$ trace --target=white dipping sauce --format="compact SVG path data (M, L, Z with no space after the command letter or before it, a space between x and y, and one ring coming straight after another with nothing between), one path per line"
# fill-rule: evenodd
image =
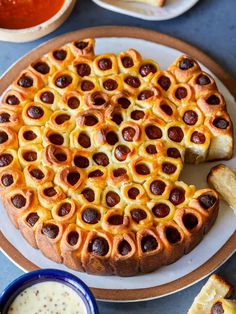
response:
M80 296L71 288L64 284L54 281L46 281L31 286L27 288L18 295L10 306L7 314L44 314L48 313L53 314L87 314L87 311L84 302Z

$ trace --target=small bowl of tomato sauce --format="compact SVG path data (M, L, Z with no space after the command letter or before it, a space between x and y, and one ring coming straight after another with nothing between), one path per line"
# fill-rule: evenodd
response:
M75 4L76 0L2 0L0 2L0 40L15 42L25 42L34 40L44 36L58 28L69 16Z
M75 276L67 272L54 269L45 269L31 272L23 275L14 281L4 290L0 296L0 313L3 314L54 313L83 314L99 314L96 302L94 296L85 283Z

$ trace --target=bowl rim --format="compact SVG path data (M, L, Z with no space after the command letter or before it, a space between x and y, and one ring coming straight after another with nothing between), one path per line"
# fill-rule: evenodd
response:
M20 34L25 34L37 31L43 28L47 28L50 25L57 21L69 8L71 4L74 0L64 0L64 2L60 9L50 18L47 20L41 23L31 27L25 28L16 29L2 28L0 26L0 32L4 32L6 34L11 34L15 33Z
M15 279L1 292L0 297L0 313L6 314L9 306L18 295L25 289L35 284L47 281L53 281L63 283L70 287L79 294L85 303L88 314L99 314L97 304L94 296L91 291L85 283L80 279L74 275L66 271L55 269L41 269L24 274L19 277Z

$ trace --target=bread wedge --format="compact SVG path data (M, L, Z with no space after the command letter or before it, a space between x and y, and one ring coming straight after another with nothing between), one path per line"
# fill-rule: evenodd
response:
M236 171L227 166L223 164L220 164L214 167L213 167L208 175L207 179L208 183L214 187L214 188L222 197L229 205L234 211L236 215L236 192L235 194L236 188Z
M222 298L217 298L212 306L210 314L216 314L214 313L221 314L236 314L236 300L227 300Z
M213 274L208 280L206 284L203 287L200 292L196 297L193 303L188 312L188 314L209 314L211 313L211 309L216 299L221 298L227 298L231 296L233 292L233 287L216 274Z
M157 6L161 7L165 5L166 1L167 0L124 0L127 2L138 2L148 4L155 6Z

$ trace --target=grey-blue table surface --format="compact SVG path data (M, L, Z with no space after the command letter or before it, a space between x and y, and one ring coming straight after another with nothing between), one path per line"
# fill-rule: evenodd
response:
M192 9L181 16L168 21L156 22L145 21L108 11L99 7L89 0L78 0L73 12L69 18L59 29L47 36L39 40L30 43L18 44L0 42L0 75L16 60L35 47L47 40L64 33L87 27L106 25L122 25L137 26L159 31L174 36L187 42L201 49L216 61L236 79L236 0L200 0ZM199 291L208 278L180 292L156 300L150 301L120 304L99 302L99 309L101 314L133 313L138 314L160 314L164 313L177 314L181 314L186 313L195 296ZM0 291L14 279L24 273L0 252ZM230 280L236 287L236 253L216 272Z

